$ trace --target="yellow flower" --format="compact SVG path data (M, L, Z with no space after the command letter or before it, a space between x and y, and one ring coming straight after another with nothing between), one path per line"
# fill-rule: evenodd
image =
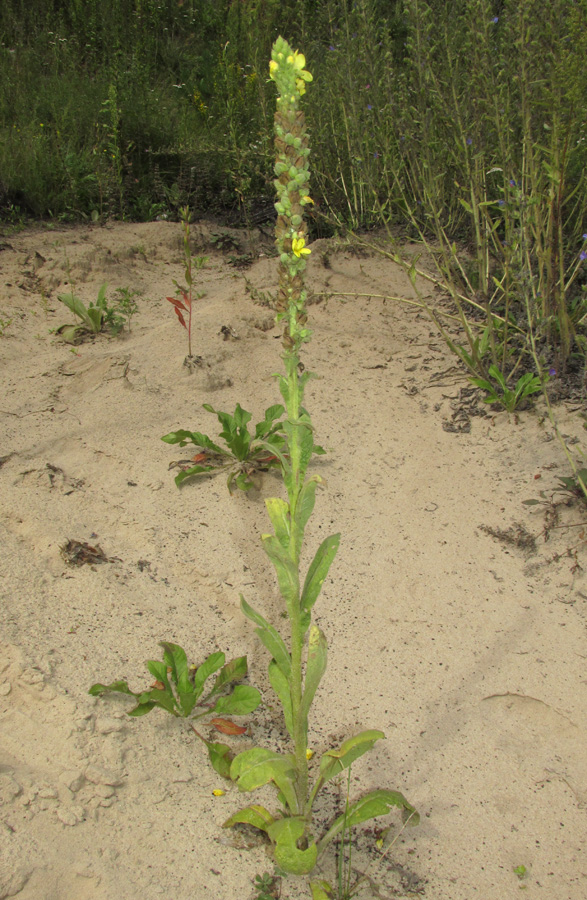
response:
M309 204L307 203L314 205L314 201L313 200L310 196L306 195L301 198L301 201L305 204Z
M294 238L292 241L292 250L295 256L299 258L310 255L311 251L305 245L305 241L303 237L299 238Z
M310 749L307 749L306 752L306 756L307 760L311 760L314 754L314 751Z
M224 795L225 793L225 791L220 789L216 789L212 791L212 793L215 797L219 797Z
M305 56L297 51L294 51L294 53L287 57L287 62L292 65L293 65L296 73L296 77L308 82L313 80L311 73L304 69L306 63Z
M275 60L271 60L269 64L270 76L270 78L274 79L275 75L276 72L278 68L278 64Z

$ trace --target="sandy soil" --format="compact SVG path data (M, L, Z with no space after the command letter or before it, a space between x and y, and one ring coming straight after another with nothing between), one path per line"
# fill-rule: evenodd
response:
M266 475L260 491L230 496L221 480L175 486L169 464L183 452L160 441L161 435L181 427L219 433L203 402L231 411L238 400L257 417L279 399L272 373L281 368L279 332L269 311L245 293L244 274L262 293L274 289L275 262L263 256L243 274L208 242L209 227L195 227L196 245L210 256L194 323L194 349L205 363L191 375L184 366L186 338L165 298L182 274L180 226L164 223L26 231L1 241L0 320L7 324L0 342L2 371L0 469L0 896L31 900L150 900L164 895L181 900L252 898L254 875L272 869L263 844L220 830L221 823L241 804L234 787L218 798L211 792L222 785L184 722L156 712L141 720L128 719L125 698L92 699L87 692L92 682L126 678L137 689L148 684L144 660L159 657L159 640L176 641L197 661L216 649L249 656L251 678L265 697L239 747L253 740L280 742L283 729L266 675L267 655L238 607L240 591L270 619L280 621L274 578L258 542L267 525L262 498L280 490L276 475ZM352 863L373 877L360 897L426 896L430 900L503 900L520 895L547 900L583 900L587 895L586 827L587 775L585 587L581 508L560 506L558 527L544 541L546 506L526 507L521 501L552 493L569 466L540 408L511 416L482 408L424 314L396 302L329 298L310 307L314 338L305 355L305 365L317 374L305 398L326 455L315 464L324 480L308 535L308 554L327 533L342 531L341 548L315 612L329 640L329 667L314 707L311 742L317 752L361 728L381 727L388 739L352 767L351 795L376 787L400 788L422 813L421 826L404 832L381 862L372 831L358 831ZM56 296L71 287L89 304L102 282L143 292L131 333L68 347L50 331L73 318ZM315 291L413 296L406 276L392 263L320 244L312 255L308 276ZM110 563L69 567L59 549L70 539L101 546ZM579 451L586 443L582 420L570 405L557 409L562 431ZM345 783L327 793L317 815L325 820L344 804ZM280 886L284 900L309 896L305 883L292 878ZM232 327L239 339L223 340L222 325ZM382 821L398 836L399 818ZM332 878L332 856L322 872Z

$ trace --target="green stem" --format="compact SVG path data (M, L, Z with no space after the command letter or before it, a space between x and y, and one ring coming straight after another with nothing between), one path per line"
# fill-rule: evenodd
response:
M303 815L306 808L308 791L307 727L302 709L302 660L304 641L304 634L301 621L301 611L299 597L290 610L291 648L292 671L291 678L292 717L294 730L294 751L296 774L296 794L298 802L297 814ZM299 420L301 403L298 373L299 355L294 352L286 354L284 358L289 386L287 410L289 420L293 425L289 445L289 450L291 465L291 481L289 490L290 522L294 522L299 494L301 489L300 478L301 445ZM291 558L299 570L299 554L296 550L295 529L291 527L289 552Z

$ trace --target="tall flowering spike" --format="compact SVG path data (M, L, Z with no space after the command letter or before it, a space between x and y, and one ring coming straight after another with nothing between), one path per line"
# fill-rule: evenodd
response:
M304 206L313 203L309 195L309 146L304 114L299 108L299 102L306 90L306 84L312 81L312 75L305 68L305 56L297 51L293 51L285 40L279 36L273 47L270 65L270 77L276 84L278 90L277 107L274 123L276 160L274 170L276 177L274 182L277 193L276 209L278 216L275 230L277 247L279 254L279 286L277 299L278 321L285 321L283 345L288 352L297 354L302 344L310 339L310 331L304 327L306 320L305 308L307 295L304 287L303 274L310 251L306 244L307 230L303 218Z

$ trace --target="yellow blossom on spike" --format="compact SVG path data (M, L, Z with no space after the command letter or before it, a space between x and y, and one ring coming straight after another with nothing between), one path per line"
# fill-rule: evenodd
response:
M314 754L314 751L310 749L307 749L306 752L306 756L307 760L313 759L312 758Z
M300 96L302 96L305 94L306 90L304 81L302 79L298 78L297 80L296 78L296 86L299 92Z
M220 789L216 789L212 791L212 793L215 797L219 797L224 795L225 793L225 791Z
M278 68L278 64L275 60L271 60L269 64L270 76L271 79L274 79L275 75L276 72Z
M292 250L295 256L299 258L310 255L311 251L305 246L305 241L303 237L299 238L294 238L292 241Z
M307 203L314 205L314 202L312 198L307 195L306 195L301 198L301 201L305 204L309 204Z

